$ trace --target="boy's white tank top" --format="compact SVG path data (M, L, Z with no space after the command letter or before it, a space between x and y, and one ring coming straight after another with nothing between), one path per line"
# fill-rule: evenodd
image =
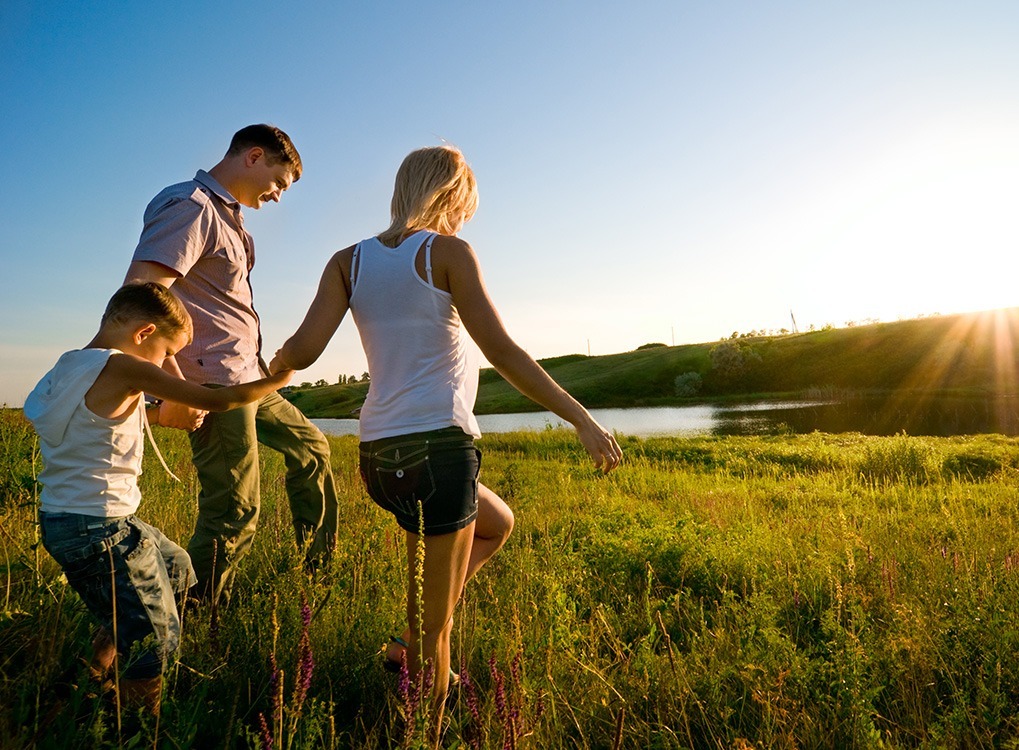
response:
M430 246L435 234L422 230L406 238L397 248L388 248L376 238L365 239L354 250L350 306L368 362L370 381L368 395L360 413L360 440L365 441L456 426L478 438L481 434L473 411L478 385L478 360L476 348L463 328L450 294L435 287L431 282ZM427 280L419 277L414 265L419 250L425 254Z

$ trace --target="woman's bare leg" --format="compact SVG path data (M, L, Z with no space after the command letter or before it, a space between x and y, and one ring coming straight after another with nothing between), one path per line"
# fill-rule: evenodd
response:
M474 523L462 529L448 534L424 537L424 560L421 593L422 609L419 620L417 590L417 534L407 533L408 573L408 597L407 610L409 623L407 661L411 677L416 676L424 664L430 664L433 671L433 708L436 728L440 725L445 698L449 683L450 655L450 637L453 621L453 613L466 579L474 535Z
M495 492L479 482L478 489L478 513L475 525L474 539L468 566L467 580L471 579L485 563L493 557L506 542L514 528L514 514L507 504Z
M506 503L490 489L479 483L478 492L478 512L474 527L473 538L465 581L470 580L487 561L491 559L506 542L514 526L514 514ZM401 661L405 648L398 643L392 642L387 646L386 658L397 663ZM411 634L409 628L402 633L401 638L406 643L411 643Z

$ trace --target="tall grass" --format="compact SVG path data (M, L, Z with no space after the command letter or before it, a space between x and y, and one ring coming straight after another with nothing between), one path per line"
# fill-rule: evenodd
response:
M1003 747L1019 736L1019 441L991 436L949 439L830 435L623 440L627 463L607 478L590 469L569 432L550 431L484 437L483 480L509 501L518 518L511 542L469 586L454 625L453 659L465 679L448 714L445 746L466 748ZM17 411L0 416L0 543L4 607L0 627L0 747L265 747L270 737L274 748L423 747L395 678L382 670L380 651L389 635L403 630L406 563L397 525L365 497L357 476L354 438L331 439L342 517L338 554L323 575L311 580L302 570L283 493L282 462L268 450L263 457L263 511L253 550L243 565L235 600L213 623L207 608L187 612L179 659L171 671L160 727L125 723L119 738L111 708L91 695L79 657L86 656L93 624L51 560L34 547L34 439ZM146 463L141 516L184 543L194 522L196 489L184 435L160 429L156 436L181 485L171 483L156 463ZM301 687L311 653L314 665L305 692Z

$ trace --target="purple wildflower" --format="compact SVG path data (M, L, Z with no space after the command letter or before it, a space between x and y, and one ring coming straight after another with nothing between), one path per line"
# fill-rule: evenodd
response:
M270 654L270 674L268 686L273 716L278 716L281 710L281 674L276 663L275 654Z
M475 685L466 668L466 663L461 659L460 670L461 684L465 696L468 709L474 722L480 727L480 712L477 691Z
M314 661L310 643L309 629L311 620L311 609L303 592L301 609L302 629L299 641L299 646L297 670L297 677L295 684L293 705L295 713L300 713L302 706L310 687L314 665Z
M523 698L523 690L521 677L523 653L518 650L511 663L511 681L513 688L510 697L510 710L509 715L510 723L515 726L520 714L521 703Z
M409 726L412 717L416 711L418 703L418 697L416 681L411 681L408 665L406 651L401 655L401 665L397 683L398 691L403 703L405 716Z
M272 734L267 721L263 713L259 713L259 730L262 750L272 750L274 744Z
M508 717L507 713L505 689L503 677L497 666L495 657L494 656L489 659L489 667L495 689L495 700L496 706L500 720L505 724Z

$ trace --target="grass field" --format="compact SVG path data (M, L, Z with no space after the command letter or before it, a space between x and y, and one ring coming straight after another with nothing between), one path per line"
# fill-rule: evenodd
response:
M509 502L517 514L517 529L504 551L470 584L456 621L453 652L466 680L450 716L444 746L468 748L729 748L1016 747L1019 728L1019 441L993 436L947 439L822 434L752 438L622 439L627 462L607 478L589 468L568 431L485 436L483 479ZM39 465L33 434L18 410L0 411L0 747L267 747L284 748L420 747L419 721L405 719L412 700L380 666L379 649L403 625L404 563L396 524L367 500L356 475L354 438L332 439L342 530L336 557L323 577L312 581L302 573L284 497L281 460L267 450L263 459L263 513L253 552L244 563L235 603L215 616L206 608L185 612L184 636L157 728L122 717L90 693L79 659L87 655L93 624L36 539L34 473ZM184 434L156 430L165 457L184 483L175 485L147 455L140 516L184 543L192 530L197 490ZM306 694L300 685L314 662Z

